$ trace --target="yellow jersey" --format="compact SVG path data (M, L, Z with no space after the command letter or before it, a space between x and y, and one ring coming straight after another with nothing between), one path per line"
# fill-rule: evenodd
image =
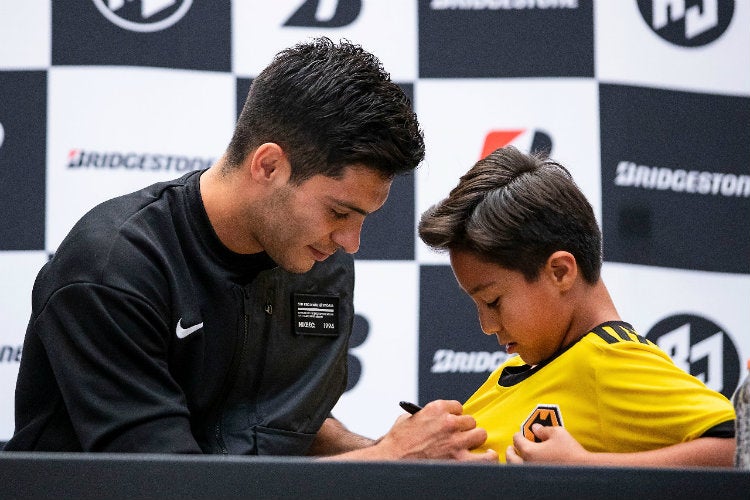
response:
M464 413L471 414L488 433L488 439L480 450L491 449L497 451L501 462L505 462L505 449L512 444L512 434L521 431L534 440L529 428L533 422L564 426L585 449L594 452L635 452L659 448L697 438L717 425L734 421L734 408L729 400L677 366L658 346L637 334L629 324L617 321L602 324L548 360L533 367L527 365L517 356L512 357L494 371L487 380L464 404Z

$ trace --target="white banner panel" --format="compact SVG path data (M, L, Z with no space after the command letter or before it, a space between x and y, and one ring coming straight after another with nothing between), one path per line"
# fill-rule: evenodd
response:
M658 344L670 354L676 363L686 369L692 365L694 369L693 374L703 379L710 388L731 394L736 384L746 373L746 360L750 358L750 276L613 263L605 263L602 274L620 315L624 321L630 322L640 334L651 339L655 335L659 336ZM659 327L672 317L684 318L668 331ZM709 325L708 335L701 339L691 328ZM738 365L729 367L729 362L734 360L735 351Z
M750 90L750 2L743 0L732 1L708 0L702 2L672 1L633 1L600 1L595 4L595 68L598 80L603 82L641 85L672 89L748 95Z
M441 80L419 80L415 87L416 109L424 129L427 152L425 162L417 172L416 213L417 221L422 212L445 197L458 182L460 176L482 157L486 148L490 151L510 143L526 153L533 148L535 141L542 149L549 149L552 157L567 167L593 206L598 219L601 212L599 161L598 96L596 83L586 79ZM422 263L446 263L446 257L432 252L419 241L417 248L417 258Z
M356 280L355 289L355 313L365 319L357 318L350 350L350 385L354 383L352 389L345 393L333 410L333 414L352 431L374 438L380 437L391 427L397 417L404 412L398 405L399 400L416 401L417 395L418 304L418 265L413 262L399 262L355 261ZM364 328L357 329L357 322L364 323ZM356 366L361 366L361 372L356 374ZM357 360L352 363L352 355Z
M47 157L47 208L46 243L48 251L54 251L75 222L93 206L114 196L134 191L152 183L179 177L191 170L209 167L213 161L222 155L231 136L235 121L234 78L227 74L144 68L55 67L49 71L49 134Z
M51 54L51 0L3 0L0 4L0 69L46 69L50 66Z
M0 274L2 281L0 288L0 323L2 327L2 334L0 338L0 441L6 441L12 436L14 428L14 400L15 386L25 331L31 312L31 291L37 273L47 260L46 252L13 251L0 252Z
M319 36L327 36L333 40L348 39L360 45L377 56L394 81L411 81L417 77L417 5L415 0L363 0L359 2L331 0L275 0L272 5L263 0L234 0L232 17L233 33L232 53L233 71L238 75L255 77L271 60L278 51L302 41Z

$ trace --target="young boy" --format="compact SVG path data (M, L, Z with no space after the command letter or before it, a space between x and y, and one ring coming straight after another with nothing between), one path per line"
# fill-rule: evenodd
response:
M728 400L676 366L665 353L621 319L600 276L602 259L601 236L592 208L565 168L543 155L525 155L511 146L497 150L475 164L446 198L422 215L418 234L433 249L447 250L458 284L474 300L483 332L495 335L508 352L518 354L499 367L464 405L464 412L472 415L489 436L482 449L505 450L505 461L516 464L526 461L659 466L732 464L734 409Z

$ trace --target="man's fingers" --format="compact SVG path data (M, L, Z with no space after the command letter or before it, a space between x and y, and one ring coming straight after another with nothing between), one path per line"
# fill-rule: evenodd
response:
M463 415L463 406L459 401L455 400L435 400L426 404L424 408L425 410L429 407L436 407L439 412L445 412L456 415Z
M492 462L497 463L499 459L498 455L496 451L491 449L487 449L482 453L470 453L476 456L478 461L485 462Z
M476 428L476 420L472 416L468 415L452 415L454 424L458 430L463 431L470 431Z
M472 452L467 450L463 452L457 457L460 461L481 462L485 462L498 463L498 455L496 451L491 449L488 449L481 453L477 452Z
M461 432L459 436L462 444L465 448L470 449L478 448L486 441L487 437L487 433L485 429L481 428L473 428L473 429Z

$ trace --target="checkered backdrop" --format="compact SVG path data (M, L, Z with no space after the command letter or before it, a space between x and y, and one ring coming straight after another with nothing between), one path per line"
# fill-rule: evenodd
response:
M76 220L88 209L107 198L208 165L223 152L250 82L280 49L315 36L351 39L375 54L412 99L426 135L427 158L415 174L398 179L384 209L367 220L356 264L356 322L349 355L350 382L335 412L353 431L380 436L399 414L398 400L465 399L505 356L493 338L481 334L471 302L457 288L445 256L432 253L416 238L415 223L422 211L446 195L461 174L489 150L510 143L525 151L547 147L554 158L567 165L595 208L605 239L604 277L624 319L665 348L681 366L725 394L732 394L750 351L750 0L245 0L0 0L0 409L0 441L13 432L13 395L35 275Z

